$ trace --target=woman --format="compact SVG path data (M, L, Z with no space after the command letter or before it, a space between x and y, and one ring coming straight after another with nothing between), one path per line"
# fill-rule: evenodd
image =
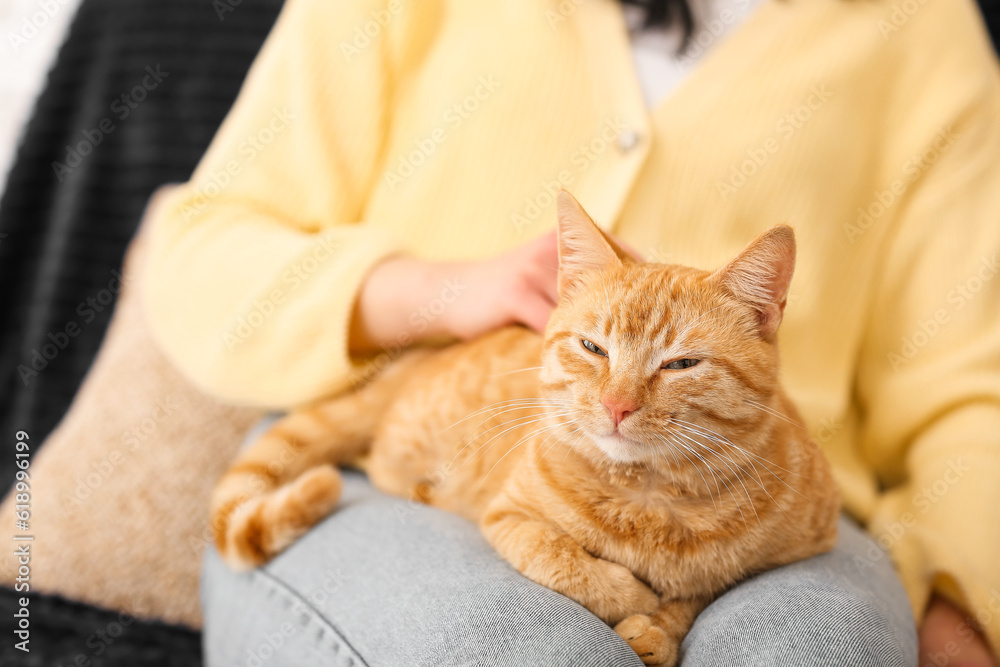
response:
M780 340L786 385L835 469L849 515L878 537L872 543L845 517L835 552L762 575L734 588L702 613L682 648L683 664L904 665L916 661L915 615L927 664L995 664L989 652L1000 646L1000 575L991 559L1000 549L1000 490L1000 293L995 254L1000 248L1000 77L976 8L969 0L846 2L842 0L776 0L697 6L702 19L680 66L658 70L644 36L629 37L622 6L610 0L348 1L291 0L197 172L155 219L146 298L157 335L178 364L202 386L230 399L280 408L348 389L401 349L426 338L469 338L511 322L542 329L554 302L554 195L569 188L597 220L651 260L712 268L772 223L787 221L797 229L800 254ZM613 632L574 604L515 575L462 520L382 496L355 475L339 511L260 572L237 577L209 553L205 571L206 653L210 664L455 664L626 665L639 660Z

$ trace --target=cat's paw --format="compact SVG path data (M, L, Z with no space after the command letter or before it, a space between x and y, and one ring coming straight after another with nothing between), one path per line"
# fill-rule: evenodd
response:
M261 513L266 496L247 499L232 505L217 513L213 520L222 526L222 531L216 541L216 546L223 561L233 570L239 572L250 570L267 562L271 558L262 545Z
M321 465L304 472L290 484L289 497L299 505L303 516L312 525L330 513L335 507L339 501L342 490L342 480L338 471L332 465Z
M641 614L631 616L617 624L614 629L629 645L646 665L654 665L658 667L672 667L676 666L678 648L677 642L672 640L662 628L654 624L649 616Z
M287 531L290 537L286 543L275 535L277 551L281 551L303 533L331 513L338 503L342 490L342 480L338 471L332 465L323 465L311 469L303 473L286 487L279 490L269 498L267 510L277 529Z
M592 612L611 626L632 614L652 614L660 604L659 596L648 586L636 578L629 569L619 564L607 562L604 571L605 585L607 593L595 608L591 608Z
M226 532L225 548L221 550L223 558L233 569L241 571L260 566L282 551L332 511L339 501L342 488L341 478L337 470L328 464L307 471L288 484L265 495L251 499L237 507L232 513Z

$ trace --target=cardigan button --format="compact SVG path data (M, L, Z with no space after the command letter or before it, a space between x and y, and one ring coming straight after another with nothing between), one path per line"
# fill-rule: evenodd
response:
M640 139L639 134L632 130L626 129L617 137L617 145L620 150L625 153L629 152L638 146Z

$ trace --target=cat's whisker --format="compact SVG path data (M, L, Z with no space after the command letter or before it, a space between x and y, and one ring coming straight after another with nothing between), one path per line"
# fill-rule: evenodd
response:
M496 440L502 437L511 431L542 421L550 417L561 417L573 415L577 412L573 410L566 412L560 412L552 413L547 411L510 419L496 426L492 427L482 434L478 434L464 446L459 453L477 440L483 435L488 432L515 422L520 422L506 428L502 431L493 435L492 437L476 449L476 453L480 452Z
M539 446L544 446L552 436L554 432L554 434L558 435L558 431L554 431L553 433L546 435L545 439L541 442ZM583 428L582 426L578 426L577 428L573 429L572 433L575 433ZM556 441L558 442L558 437Z
M755 461L749 456L747 452L737 447L736 449L740 452L753 471L753 478L764 493L775 507L784 513L784 509L770 493L759 472ZM772 472L771 474L781 483L788 487L781 478ZM725 444L717 441L717 444Z
M771 470L767 465L772 465L791 474L800 475L787 470L781 466L772 462L765 458L739 447L726 438L715 438L705 432L689 429L693 433L697 433L702 436L714 441L719 445L732 447L740 452L747 460L757 473L757 467L754 461L754 457L760 462L762 467L774 478L792 492L803 498L808 499L808 497L804 495ZM760 477L758 471L758 483L768 496L778 507L784 511L767 490L766 486ZM681 424L676 424L682 428L687 428Z
M736 503L736 508L739 512L745 526L747 525L747 521L746 517L743 513L743 509L740 505L740 500L736 496L736 492L733 486L728 482L724 476L717 474L721 471L716 470L714 466L708 462L706 458L686 445L682 446L697 457L702 461L716 479L722 481L722 483L726 488L726 489L733 498L733 502ZM679 431L675 431L674 434L687 439L696 444L700 444L689 438ZM747 487L743 487L745 491ZM758 522L760 519L758 516ZM754 513L756 514L756 509Z
M748 471L733 458L733 456L726 452L727 443L723 442L705 434L695 432L691 431L697 441L697 437L702 437L721 448L717 450L708 445L700 445L729 461L757 483L760 488L766 492L766 488L753 459L747 456L746 452L739 450L737 452L746 463L750 465L751 471Z
M803 425L787 416L774 409L749 399L744 402L752 407L756 408L767 413L788 423L797 426L802 427Z
M538 446L544 445L552 434L554 432L558 433L558 428L561 426L566 426L573 422L566 421L562 421L556 424L544 424L541 426L537 426L527 433L518 438L514 444L515 448L516 446L548 431L549 432Z
M752 457L758 460L767 472L787 488L791 491L804 498L808 498L801 493L768 467L772 465L780 470L796 476L802 476L799 474L789 470L755 453L746 450L740 447L724 436L702 426L674 418L670 421L682 428L694 433L698 433L716 442L721 445L726 445L737 450L749 459Z
M700 476L706 488L706 492L711 499L717 515L719 515L719 510L710 486L708 485L707 480L702 473L700 468L687 454L684 450L690 450L682 443L676 442L672 437L667 436L672 443L682 449L675 450L682 455L691 465ZM656 436L667 443L667 438L657 433ZM715 479L717 492L721 495L721 490L716 479Z
M485 412L493 412L507 408L523 405L565 405L571 402L567 399L560 399L537 396L532 398L520 398L503 401L499 401L470 413L447 428L460 424L466 420L476 416Z
M664 441L670 454L672 463L675 468L679 463L677 456L676 448L671 444ZM675 487L677 486L674 471L675 470L671 469L671 478L672 482ZM666 456L664 453L664 460Z
M753 498L745 484L741 475L740 471L748 475L750 474L738 464L730 457L698 441L694 438L680 432L675 432L680 436L718 456L724 465L733 473L743 490L754 514L760 524L762 523L758 514L757 514Z
M449 464L449 466L453 465L458 458L465 452L467 448L488 432L514 422L521 422L507 428L503 431L494 435L482 445L476 449L474 453L480 452L485 447L498 438L513 430L517 429L547 418L551 416L569 416L575 414L579 410L572 410L567 412L557 413L552 413L544 411L507 420L493 427L482 433L479 433L469 441L463 445L455 455Z
M721 479L714 468L708 464L706 460L697 452L678 440L670 436L671 441L681 447L681 453L687 458L687 453L691 454L704 463L712 477L716 487L716 493L721 500L722 494L722 486L718 483ZM723 484L733 497L742 518L743 514L738 501L727 483L722 479ZM706 482L709 494L718 515L721 516L715 497L712 493ZM692 462L692 464L701 475L701 469L696 463Z
M674 418L671 418L671 421L682 427L686 427L721 442L742 452L747 456L751 456L766 464L775 466L776 468L793 475L799 475L799 474L785 468L755 453L745 450L734 443L726 437L706 427ZM774 474L766 465L765 469ZM781 478L776 475L774 476L780 480Z
M723 459L723 463L737 479L744 491L753 511L755 516L760 524L760 519L756 512L751 496L738 472ZM746 520L739 501L736 496L735 489L729 484L724 476L717 476L730 492L745 524ZM687 440L711 452L716 453L715 451L681 432L675 430L674 434ZM693 451L715 475L718 471L705 458Z
M760 476L756 466L753 460L745 456L746 453L744 451L744 455L747 461L751 466L755 474L752 477L757 483L760 488L763 492L777 509L783 513L786 511L784 509L770 493L767 488L763 480ZM776 475L772 474L776 479L787 487L794 492L796 491L791 487L784 483L782 479ZM750 476L749 472L745 470L742 466L740 466L733 461L733 463L739 467L746 474Z
M686 459L699 474L705 484L707 493L714 498L712 495L711 487L708 485L699 465L692 460L688 455L688 453L694 454L698 459L704 461L703 457L700 456L683 443L677 440L671 435L667 434L666 439L680 449L675 450L679 453ZM716 488L716 493L721 496L721 488L710 466L706 465L710 473L713 473L713 478ZM662 438L665 436L657 436Z
M746 455L746 453L740 450L744 458L750 465L753 471L753 475L735 461L735 459L721 450L716 450L709 446L697 441L698 445L729 461L745 474L754 479L762 489L766 491L763 481L760 477L753 460ZM702 437L717 445L723 445L726 444L704 433L699 433L689 429L692 434Z
M745 460L750 465L753 472L752 478L756 481L758 485L774 506L783 512L784 510L770 493L761 476L753 459L747 456L746 453L741 451ZM749 472L745 471L750 476ZM782 483L784 482L778 478Z
M580 441L588 435L584 427L581 426L578 430L579 430L579 434L577 437L569 447L567 447L566 455L564 457L563 464L568 459L569 455Z
M569 399L562 399L547 397L530 397L528 398L521 398L499 401L481 408L469 414L447 427L442 433L480 414L498 409L504 406L509 406L515 404L520 404L535 403L539 405L548 405L569 404L573 402Z
M516 419L520 419L544 413L548 408L559 409L565 409L570 406L552 406L545 404L526 405L516 406L506 408L498 410L481 421L476 425L475 429L480 429L486 423L493 419L509 413L534 409L536 411L522 417L515 417L503 421L498 424L478 433L476 438Z
M547 454L557 445L562 441L563 437L568 437L583 430L583 426L578 426L578 427L563 435L559 435L558 430L555 430L556 438L552 443L540 456L543 460ZM547 440L551 437L552 433L551 432L539 446L540 447L544 445ZM574 442L574 444L579 441L579 437Z
M570 425L572 421L562 421L554 424L548 424L538 427L537 427L530 432L522 436L515 442L515 446L520 444L546 431L551 431L545 438L539 446L544 445L553 432L557 434L560 427Z
M511 431L551 418L564 417L570 417L580 411L574 410L573 411L557 413L547 413L525 422L510 427L492 437L485 443L476 449L475 453L482 453L488 451L493 445L494 441ZM521 436L523 441L525 436ZM517 442L520 444L521 440Z
M557 429L569 424L571 422L559 422L559 423L547 425L539 428L526 435L521 438L502 455L494 464L484 477L480 481L477 487L477 492L482 486L500 463L513 451L525 442L531 438L546 430Z
M659 449L657 449L657 453L663 458L664 463L666 466L671 478L671 483L672 487L677 488L676 480L673 468L670 461L668 461L666 453Z
M667 450L670 450L674 465L671 465L671 461L667 461L666 453L664 453L663 448L657 446L644 437L638 438L646 445L651 447L655 453L659 454L663 459L670 476L673 487L677 488L676 480L674 472L674 468L677 464L676 456L673 451L673 447L668 444L664 441Z
M496 373L489 376L490 378L501 377L518 373L530 371L535 370L540 370L544 368L543 366L535 366L500 373Z
M572 451L572 450L580 440L585 434L583 433L581 427L581 432L571 446L566 448L566 453L564 457L563 462L564 464L568 459L569 455Z
M729 446L738 451L752 468L753 475L739 464L730 456L724 454L721 450L718 452L720 456L726 456L733 464L738 466L743 472L756 481L761 490L765 493L775 506L780 507L768 490L766 484L761 476L753 457L759 458L762 462L766 460L737 446L727 439L720 439L706 433L692 429L686 429L691 433L698 436L703 437L721 447ZM777 475L762 463L763 468L780 482L790 489L794 490ZM682 428L686 428L682 425L678 424Z
M496 428L514 420L541 414L550 409L561 410L565 410L571 407L569 404L552 404L540 402L527 402L522 404L499 408L494 409L492 413L483 419L475 426L474 430L478 431L483 425L491 420L510 413L530 410L534 410L531 414L505 420L484 431L478 432L476 438Z

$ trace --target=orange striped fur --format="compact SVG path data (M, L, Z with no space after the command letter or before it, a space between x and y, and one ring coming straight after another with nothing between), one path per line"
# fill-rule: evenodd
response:
M779 387L775 338L795 260L792 229L780 225L764 233L726 266L712 273L682 266L637 263L600 231L569 194L559 194L560 300L543 338L523 328L507 328L473 341L435 351L411 351L362 389L286 416L239 458L219 484L212 505L219 552L233 568L253 567L267 561L335 508L341 489L336 467L367 455L365 467L373 483L383 490L458 513L479 524L491 544L524 575L579 602L611 625L648 665L675 665L679 645L698 612L725 589L748 575L824 552L834 545L840 499L824 457L802 427L795 408Z

